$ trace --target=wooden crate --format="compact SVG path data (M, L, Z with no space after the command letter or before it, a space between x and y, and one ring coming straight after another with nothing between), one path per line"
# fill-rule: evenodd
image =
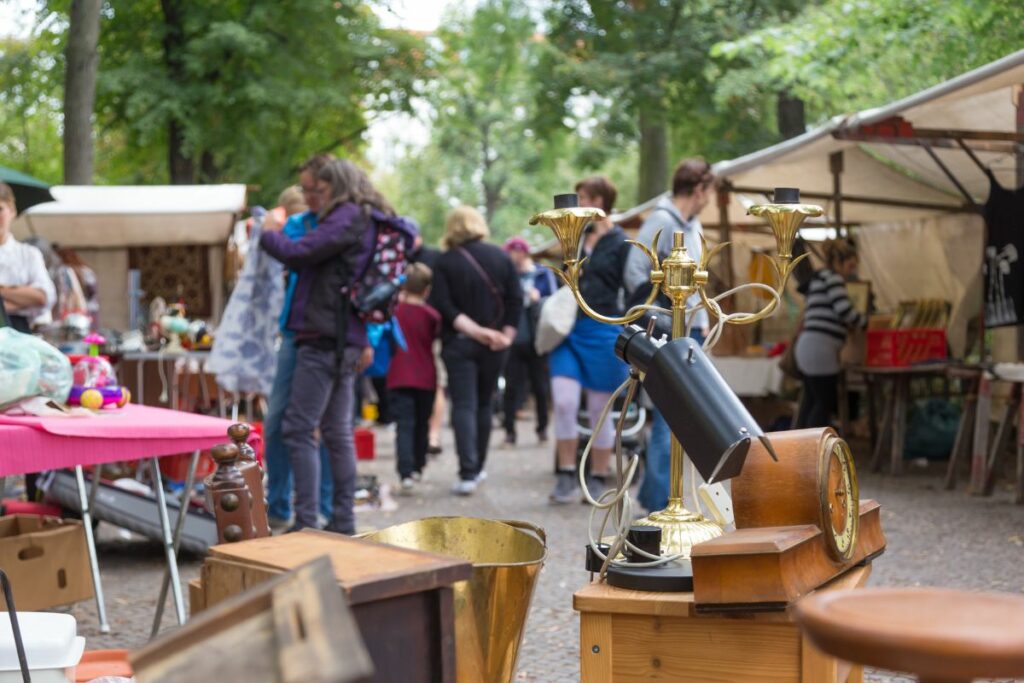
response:
M212 548L201 572L202 602L207 609L324 554L331 559L336 581L346 596L376 669L373 681L455 681L454 616L451 584L471 577L472 565L465 561L319 531L306 530L296 533L219 545Z
M785 611L708 616L697 613L692 593L657 593L625 590L593 582L575 593L573 603L581 618L581 682L586 683L622 683L643 680L682 681L715 681L721 683L861 683L861 669L823 654L806 641ZM821 590L854 588L864 585L871 571L868 566L852 570Z

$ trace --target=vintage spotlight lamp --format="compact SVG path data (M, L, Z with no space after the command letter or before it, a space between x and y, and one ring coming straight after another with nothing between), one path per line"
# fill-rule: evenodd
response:
M580 257L580 244L587 224L606 215L600 209L579 207L576 194L555 195L555 208L531 217L530 225L543 224L552 229L562 248L564 269L556 273L573 293L581 310L595 320L610 324L628 326L617 339L616 353L640 374L644 386L671 428L670 491L668 506L635 523L636 527L658 527L661 532L661 554L688 561L692 545L723 535L722 527L698 513L686 510L682 500L685 446L696 469L711 483L739 475L752 440L757 438L774 458L774 452L767 438L694 340L686 337L686 300L695 292L718 324L751 324L774 313L790 273L803 256L793 260L792 245L801 224L806 217L823 215L820 207L800 203L798 188L775 188L774 203L750 207L749 213L767 219L775 238L778 252L771 261L776 274L775 295L758 312L727 315L707 293L708 263L727 243L710 250L705 247L699 262L687 253L683 231L674 231L670 254L660 261L657 255L658 234L651 247L633 240L628 243L642 250L650 262L651 291L644 305L634 307L619 317L604 316L591 309L580 293L579 282L586 259ZM647 313L661 290L671 302L671 337L657 337L633 324Z

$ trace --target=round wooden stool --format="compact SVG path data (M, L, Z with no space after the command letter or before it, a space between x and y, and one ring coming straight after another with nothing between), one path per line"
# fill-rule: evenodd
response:
M1010 594L977 593L939 588L879 588L816 594L802 600L796 606L795 619L806 636L823 652L849 662L916 674L923 683L964 683L976 678L1007 678L1024 677L1024 597Z

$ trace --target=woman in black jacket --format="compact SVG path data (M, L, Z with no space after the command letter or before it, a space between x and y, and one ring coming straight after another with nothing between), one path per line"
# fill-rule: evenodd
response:
M472 207L464 206L453 210L447 218L441 246L446 250L437 261L431 302L443 317L442 357L447 370L451 404L451 417L459 460L459 480L453 487L453 493L470 496L486 475L483 469L487 454L492 421L491 401L508 349L515 337L523 297L513 262L500 248L485 241L490 234L484 217Z

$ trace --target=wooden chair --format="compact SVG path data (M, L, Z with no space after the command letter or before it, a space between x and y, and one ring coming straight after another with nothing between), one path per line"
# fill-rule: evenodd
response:
M1024 678L1024 597L1010 594L980 593L937 588L879 588L840 592L825 592L812 595L797 604L795 619L807 638L823 652L845 661L891 670L915 673L923 683L965 683L976 678Z

